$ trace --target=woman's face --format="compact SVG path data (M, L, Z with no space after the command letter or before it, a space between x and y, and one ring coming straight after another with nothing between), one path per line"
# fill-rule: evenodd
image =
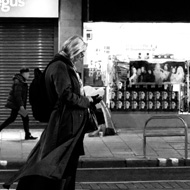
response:
M142 69L138 68L137 73L139 76L141 74L141 70Z
M128 101L126 101L126 108L129 108L130 106L130 102Z
M132 67L132 70L133 74L136 74L137 72L136 68L134 67Z
M85 53L85 51L83 51L81 52L73 58L73 62L75 62L82 61Z
M145 67L141 67L141 72L145 72Z
M115 104L114 101L112 101L110 102L111 108L114 108Z
M164 66L164 70L168 71L168 64L165 64Z

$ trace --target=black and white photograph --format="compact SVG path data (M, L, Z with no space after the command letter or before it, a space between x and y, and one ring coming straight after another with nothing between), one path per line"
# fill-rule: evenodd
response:
M0 190L163 190L168 189L177 190L190 189L190 150L189 146L190 106L190 14L189 3L184 1L95 0L0 0Z

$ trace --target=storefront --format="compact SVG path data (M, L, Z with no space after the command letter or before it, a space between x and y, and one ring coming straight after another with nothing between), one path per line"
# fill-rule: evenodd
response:
M189 23L178 23L132 22L127 22L123 23L117 22L89 22L84 24L84 36L88 44L88 47L84 63L84 79L85 85L89 85L97 87L104 86L106 90L106 102L118 127L142 128L145 121L150 115L157 114L189 114L189 65L190 55L188 51L188 47L190 42L190 27Z
M10 110L4 107L8 94L12 84L12 78L15 73L19 72L19 69L23 66L29 67L31 71L31 76L29 82L30 83L33 77L33 69L36 67L43 69L46 64L50 61L54 54L57 49L58 21L58 0L53 1L41 0L42 1L34 0L17 0L15 1L11 0L9 1L1 1L0 4L0 59L0 113L1 117L0 119L0 123L8 117ZM28 107L31 117L31 123L34 123L32 116L30 106L29 104ZM19 116L14 124L20 124L20 118Z
M30 68L31 73L28 85L33 80L33 71L35 67L42 69L44 68L58 50L65 39L72 34L81 34L82 29L81 24L81 2L80 0L69 2L71 1L45 0L2 0L0 3L0 93L0 124L9 116L10 110L4 107L10 89L12 84L12 78L15 73L17 73L22 66L26 66ZM30 119L30 125L41 125L40 123L36 122L32 116L30 104L28 103L27 107L28 107ZM16 121L12 125L20 125L22 123L19 116ZM75 9L73 9L73 4L75 4Z

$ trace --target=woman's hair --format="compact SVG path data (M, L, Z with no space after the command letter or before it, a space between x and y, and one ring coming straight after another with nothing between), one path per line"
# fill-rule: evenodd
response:
M85 42L84 42L82 37L77 35L76 35L74 36L73 36L66 40L62 46L61 51L60 49L60 53L64 55L70 59L72 59L77 55L82 52L86 50L86 46L87 46Z

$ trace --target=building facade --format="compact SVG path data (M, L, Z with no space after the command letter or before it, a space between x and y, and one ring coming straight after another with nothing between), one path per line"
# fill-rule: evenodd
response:
M4 106L12 84L12 79L15 73L18 73L22 66L30 67L31 75L28 85L32 81L34 68L38 67L43 70L46 65L50 61L60 48L62 43L70 36L75 34L82 35L82 0L11 0L2 0L0 3L0 124L10 115L10 110L5 108ZM31 121L31 125L37 125L37 123L32 116L30 104L28 103L27 107L28 107ZM19 117L13 125L21 125L21 120ZM78 65L79 71L82 71L82 64Z

